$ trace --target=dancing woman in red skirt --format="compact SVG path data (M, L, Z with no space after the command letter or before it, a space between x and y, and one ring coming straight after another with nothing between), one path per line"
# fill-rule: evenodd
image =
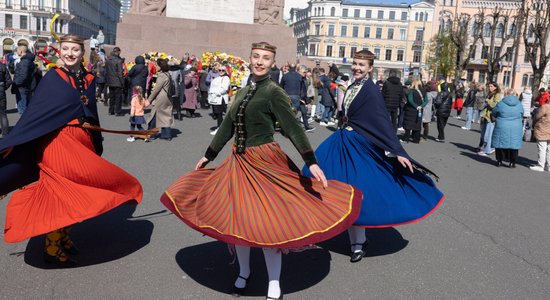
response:
M361 193L350 185L335 181L327 181L317 163L315 155L303 130L296 120L292 111L289 98L281 88L269 78L269 72L275 61L276 48L268 43L253 43L250 58L253 79L251 85L244 88L237 94L235 101L202 159L196 164L196 169L180 178L169 187L161 198L161 202L190 227L214 238L235 245L240 271L239 275L234 284L234 295L238 296L244 292L250 275L249 259L250 247L262 247L269 276L268 299L280 299L282 294L279 284L281 268L281 249L304 247L331 238L348 228L356 219L361 202ZM275 121L280 123L283 130L301 155L314 178L304 177L296 166L274 141ZM202 169L206 164L214 159L234 134L235 140L230 154L221 165L210 169Z
M49 71L40 82L25 112L8 136L0 142L0 196L20 188L12 195L7 207L4 240L13 243L46 233L44 256L45 261L63 267L73 267L77 264L69 255L78 254L78 250L68 235L72 225L108 211L128 201L140 202L142 197L142 188L138 180L121 169L100 157L102 150L102 138L100 133L83 128L84 124L99 125L95 96L95 78L82 67L84 52L83 39L69 35L60 38L60 59L64 62L63 66Z

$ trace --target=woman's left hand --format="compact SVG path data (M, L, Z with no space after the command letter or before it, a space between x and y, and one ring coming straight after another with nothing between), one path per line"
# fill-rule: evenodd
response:
M409 169L412 174L414 171L412 164L409 159L406 158L402 156L397 156L397 159L402 166Z
M321 181L323 183L323 187L326 188L328 187L328 184L325 176L323 172L317 164L314 164L310 166L309 169L311 173L317 181Z

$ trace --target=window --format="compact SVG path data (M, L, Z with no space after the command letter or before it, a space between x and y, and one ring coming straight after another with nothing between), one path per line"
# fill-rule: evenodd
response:
M483 31L483 36L486 37L490 37L491 35L492 27L490 23L485 23Z
M371 19L372 17L372 10L366 10L366 15L364 16L368 19Z
M335 7L332 7L331 9L330 16L335 16Z
M343 9L342 12L342 17L348 17L348 9Z
M406 29L400 29L400 40L406 40Z
M416 49L413 53L413 62L418 63L420 62L421 56L421 51L417 50Z
M488 59L488 57L489 47L487 46L483 46L481 55L481 59Z
M60 0L56 0L56 9L59 10L62 8L62 1Z
M472 45L470 51L471 49L470 59L475 59L476 55L476 52L477 50L475 45Z
M403 61L404 57L404 50L397 50L397 61Z
M20 15L20 29L26 29L24 30L28 29L28 17L25 15Z
M525 73L522 77L522 86L525 87L528 85L528 75L526 74Z
M534 82L534 75L530 75L529 80L529 84L528 82L529 86L533 86Z
M417 11L415 14L415 21L418 21L419 19L419 14Z
M326 50L326 56L328 57L332 57L333 51L333 46L331 45L327 45Z
M402 12L401 15L401 20L405 21L406 19L407 21L407 12Z
M381 50L379 48L375 48L374 51L375 59L380 59L380 54Z
M370 26L366 26L364 32L364 38L370 38Z
M359 18L360 16L360 10L358 9L354 9L354 16L355 18Z
M27 7L27 0L20 0L20 5L22 9L26 9Z
M510 28L509 34L513 37L515 37L517 32L517 27L515 23L512 23L511 27Z
M385 54L385 60L389 60L387 61L391 60L392 54L392 50L390 49L386 49Z
M378 12L378 19L383 19L384 15L384 11L380 10Z
M41 30L41 26L40 28L41 23L41 19L40 17L36 17L36 30L39 31Z
M524 63L530 63L529 56L526 54L524 54Z
M507 47L505 59L503 59L507 62L511 62L512 60L513 52L513 48L511 47Z
M13 26L13 15L11 14L6 14L5 17L5 27L8 28L12 28Z
M499 58L501 54L501 47L494 47L493 58L494 60L495 58L495 60Z
M358 35L359 27L357 26L353 26L352 29L352 37L358 37Z
M350 56L351 57L353 57L357 51L357 47L353 46L355 47L351 47Z
M480 33L480 26L478 22L475 22L472 27L472 35L473 37L477 37Z
M503 84L504 86L508 87L510 86L511 72L512 71L504 71L503 74Z
M344 46L340 46L339 49L339 57L345 57L345 55L346 47Z
M309 47L309 55L315 56L316 54L316 45L314 44L310 44Z
M38 0L38 3L39 9L44 10L44 0Z
M472 82L474 79L473 80L474 76L474 70L472 69L468 69L467 72L467 80L468 82Z
M389 28L387 34L387 39L392 40L393 40L394 36L394 30L393 28Z
M423 36L424 30L422 29L418 29L416 32L415 41L419 42L423 41Z
M389 15L389 19L391 20L395 20L395 11L390 11Z
M344 37L347 35L347 27L346 25L342 25L341 28L341 36Z
M315 24L314 27L314 35L318 36L319 34L320 36L320 24Z
M496 33L496 37L498 38L502 38L504 34L504 25L501 23L500 22L497 26Z
M424 19L424 13L422 12L420 12L419 17L419 21L423 21Z
M381 39L382 37L382 28L376 28L376 37L377 39Z
M13 5L11 0L7 0L6 3L6 7L9 8L13 8L12 5Z
M335 25L333 24L329 24L328 29L328 36L334 36L335 34L334 35L335 29Z
M485 83L486 77L486 71L479 71L479 75L478 80L479 83Z

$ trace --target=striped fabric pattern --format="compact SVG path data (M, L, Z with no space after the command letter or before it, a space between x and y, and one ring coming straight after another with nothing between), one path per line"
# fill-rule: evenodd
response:
M224 162L216 168L193 171L180 178L169 187L161 199L163 203L188 225L197 230L224 242L247 246L282 248L304 246L325 240L340 233L351 225L357 217L362 197L361 192L349 185L336 181L329 181L329 187L325 190L321 183L301 175L299 170L280 148L276 142L248 148L244 155L237 154L234 145L232 152Z
M142 188L138 180L123 170L100 157L95 153L91 138L88 132L82 128L71 126L66 126L61 129L51 133L41 138L36 151L40 173L38 181L18 191L14 192L7 206L5 231L4 238L6 242L18 242L28 238L53 231L99 215L112 209L132 199L139 203L142 198Z

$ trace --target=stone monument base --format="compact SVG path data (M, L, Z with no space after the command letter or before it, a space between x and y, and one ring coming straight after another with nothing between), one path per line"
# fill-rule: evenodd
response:
M121 56L126 57L127 62L133 61L136 56L146 52L153 51L165 52L180 58L187 52L198 56L207 51L221 51L248 60L250 52L250 46L252 42L266 41L278 47L276 59L280 67L286 62L296 62L297 45L296 38L294 38L292 29L283 25L267 25L230 23L144 15L130 14L126 13L117 27L116 45L120 47L122 51Z

